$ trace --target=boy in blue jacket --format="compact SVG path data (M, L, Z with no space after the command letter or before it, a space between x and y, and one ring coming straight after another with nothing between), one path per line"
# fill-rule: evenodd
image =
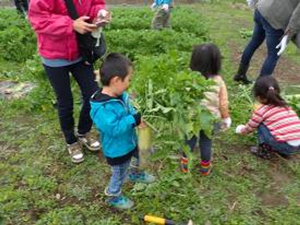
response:
M171 28L170 21L170 16L172 5L172 0L154 0L153 4L151 5L151 9L153 10L157 9L157 11L152 21L152 29L160 30L164 28Z
M105 157L111 168L112 173L108 187L105 190L105 195L109 197L106 201L110 206L121 209L129 209L134 205L133 201L122 195L121 188L125 178L127 178L131 181L135 182L152 183L156 178L138 170L139 163L137 137L135 128L147 125L142 121L140 113L137 113L130 103L129 99L129 95L125 92L129 87L133 69L131 61L123 55L116 53L111 53L105 59L100 69L100 77L103 88L96 92L91 98L91 110L90 115L96 127L100 133L103 151ZM127 171L130 170L129 176ZM134 160L131 160L132 156Z

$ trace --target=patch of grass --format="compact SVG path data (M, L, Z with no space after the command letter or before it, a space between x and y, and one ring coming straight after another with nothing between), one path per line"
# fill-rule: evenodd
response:
M140 224L139 215L150 214L167 217L179 221L193 220L196 225L210 222L212 224L297 224L300 218L299 212L300 196L300 170L297 159L286 161L279 159L264 161L256 158L249 153L248 148L255 143L255 135L246 138L234 134L234 127L240 123L245 123L250 116L252 105L250 89L233 84L232 77L238 63L234 57L237 52L245 46L247 40L241 38L239 31L242 23L247 25L247 29L251 29L252 17L250 9L243 11L234 7L227 1L217 1L213 4L205 3L194 6L207 22L207 36L220 47L224 58L222 73L228 85L230 105L234 125L228 132L218 134L214 140L213 168L211 176L203 177L199 174L198 152L194 152L193 169L190 174L182 174L179 169L179 154L167 132L161 132L155 141L158 150L152 158L149 170L157 176L157 182L151 185L133 184L127 183L124 187L124 193L135 201L136 205L132 210L122 212L113 210L106 205L103 191L109 180L110 170L102 156L85 151L85 161L77 166L71 163L65 147L58 123L56 112L52 105L51 96L44 102L31 96L22 100L8 101L0 100L0 129L1 133L0 144L0 223L7 224L74 224L129 225ZM8 71L10 78L16 77L22 64L16 68L10 63L3 62L3 71ZM49 107L42 111L32 107L34 98L37 106L42 102ZM27 67L36 69L37 59L27 62ZM35 79L38 74L27 72L25 77ZM80 103L78 99L75 106L77 116ZM1 71L1 78L5 75Z

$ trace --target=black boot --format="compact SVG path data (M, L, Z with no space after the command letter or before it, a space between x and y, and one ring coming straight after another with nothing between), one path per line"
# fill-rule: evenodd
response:
M241 82L246 85L252 83L252 81L248 80L247 76L246 75L247 71L249 67L249 65L244 65L241 63L240 63L237 74L234 77L234 81Z

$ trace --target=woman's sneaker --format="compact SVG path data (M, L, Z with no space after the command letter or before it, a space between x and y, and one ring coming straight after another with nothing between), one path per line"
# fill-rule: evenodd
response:
M91 151L97 151L101 149L101 147L100 142L96 139L92 137L91 133L87 133L83 135L78 133L77 132L77 137L79 142L89 149Z
M76 142L72 144L68 144L67 147L69 154L71 158L72 162L76 163L80 163L80 162L84 161L84 157L81 146L78 142Z
M137 182L142 183L148 184L152 183L157 179L154 176L147 173L143 171L135 173L133 173L129 174L128 176L128 180L135 183Z

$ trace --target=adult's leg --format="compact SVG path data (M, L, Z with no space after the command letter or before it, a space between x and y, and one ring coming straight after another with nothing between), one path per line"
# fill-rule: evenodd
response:
M90 117L90 98L99 88L96 81L95 80L95 76L93 71L93 67L91 65L87 65L81 61L81 62L71 65L71 72L79 86L81 91L82 97L83 102L80 114L78 126L78 133L81 134L85 134L89 132L92 126L92 121Z
M58 107L58 112L60 124L62 130L67 144L71 144L76 143L77 139L74 134L74 130L73 107L73 99L70 85L69 66L63 67L51 67L44 65L45 70L48 77L55 93L57 101Z
M164 28L171 28L171 21L170 23L171 18L170 20L171 14L171 10L172 10L170 7L169 9L166 13L164 21L164 26L163 24Z
M159 8L156 13L152 21L152 29L154 29L159 30L164 28L164 22L166 17L166 13L164 9Z
M247 79L247 78L246 74L248 70L251 59L254 53L263 42L265 38L265 31L261 22L262 18L262 17L258 11L257 9L254 14L254 21L255 23L252 37L250 41L244 50L241 59L237 73L234 78L235 81L240 81L246 84L252 83Z
M22 1L22 5L23 9L27 14L28 11L28 1L26 0L20 0Z
M250 41L246 47L244 51L241 59L241 63L244 65L249 65L251 59L254 53L263 42L265 38L265 31L262 22L262 17L258 11L259 10L256 10L254 16L254 20L255 24L252 37Z
M262 19L263 26L265 31L266 31L266 38L267 52L267 56L263 64L260 74L260 76L271 75L272 75L277 63L279 56L277 55L278 49L276 49L276 47L280 42L281 39L285 32L281 29L275 29L264 19Z
M16 8L18 12L22 14L23 12L21 5L21 1L20 3L21 0L14 0L14 3Z

